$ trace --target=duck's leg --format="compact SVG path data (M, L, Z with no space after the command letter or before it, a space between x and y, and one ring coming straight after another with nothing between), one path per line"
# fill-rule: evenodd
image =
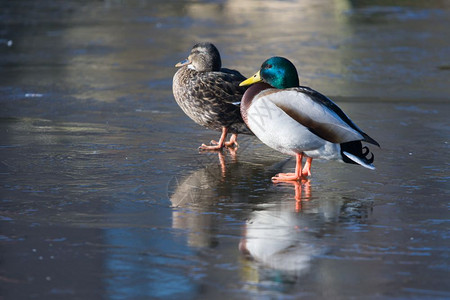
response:
M240 146L239 145L237 142L237 134L235 133L233 133L229 141L224 143L226 147L231 147L235 146L236 148Z
M239 145L237 142L237 134L233 133L229 141L228 142L224 142L224 146L227 147L233 147L235 146L236 148L240 146ZM214 140L213 140L209 143L216 145L217 145L220 143Z
M302 179L302 162L303 154L301 153L297 153L296 156L296 164L295 173L280 173L273 177L272 176L272 181L276 183L276 182L289 181L298 181Z
M213 141L210 142L214 144L216 144L210 146L203 144L198 148L201 150L220 150L224 147L226 135L227 135L228 130L226 127L222 127L222 133L219 142Z
M306 177L311 176L311 171L312 161L313 159L309 157L307 157L306 162L302 170L302 176Z

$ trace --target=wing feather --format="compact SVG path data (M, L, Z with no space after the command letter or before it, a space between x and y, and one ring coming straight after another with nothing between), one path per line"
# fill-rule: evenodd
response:
M355 124L353 122L333 101L324 95L308 87L301 86L295 89L302 93L310 96L312 100L318 103L327 107L334 112L346 123L351 127L357 131L364 137L364 141L375 145L380 147L379 143L365 133Z
M321 94L311 89L303 87L280 90L272 89L262 93L261 97L267 97L267 100L271 101L293 119L309 129L313 133L322 138L333 143L342 143L359 140L364 140L370 142L371 138L367 139L368 136L359 129L343 112L340 108L329 99Z
M235 104L240 101L245 91L248 87L240 87L238 84L246 78L238 72L233 70L222 69L221 72L207 72L198 75L199 79L197 82L198 88L192 91L194 97L208 101L221 102L231 104Z

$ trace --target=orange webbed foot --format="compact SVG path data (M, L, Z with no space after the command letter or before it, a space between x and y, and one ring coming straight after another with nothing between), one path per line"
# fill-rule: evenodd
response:
M218 151L222 150L223 146L219 145L212 145L208 146L208 145L203 144L197 149L207 151Z
M231 148L237 148L240 146L237 142L237 134L233 134L228 142L224 142L228 131L226 127L222 127L222 134L219 141L213 140L210 141L210 146L203 144L199 147L199 150L208 150L215 151L220 150L224 147Z
M224 145L222 147L224 146L229 148L234 147L239 147L239 143L238 145L237 141L229 140L231 141L225 142L224 141ZM210 143L212 145L220 145L220 143L214 140L211 140Z
M289 181L300 181L304 179L306 179L302 177L295 173L280 173L271 178L274 183Z

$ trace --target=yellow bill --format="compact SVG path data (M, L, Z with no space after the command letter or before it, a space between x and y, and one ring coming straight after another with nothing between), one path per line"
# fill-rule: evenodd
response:
M247 79L239 84L239 86L244 86L259 82L263 81L262 80L260 75L260 71L259 71L252 76Z

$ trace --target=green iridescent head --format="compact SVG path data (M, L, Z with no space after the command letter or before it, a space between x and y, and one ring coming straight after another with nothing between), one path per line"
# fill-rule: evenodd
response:
M254 75L243 82L239 85L246 85L261 81L265 82L269 84L273 87L279 89L283 89L288 88L295 87L299 86L299 82L298 75L297 71L295 67L288 59L281 57L272 57L263 63L260 70Z

